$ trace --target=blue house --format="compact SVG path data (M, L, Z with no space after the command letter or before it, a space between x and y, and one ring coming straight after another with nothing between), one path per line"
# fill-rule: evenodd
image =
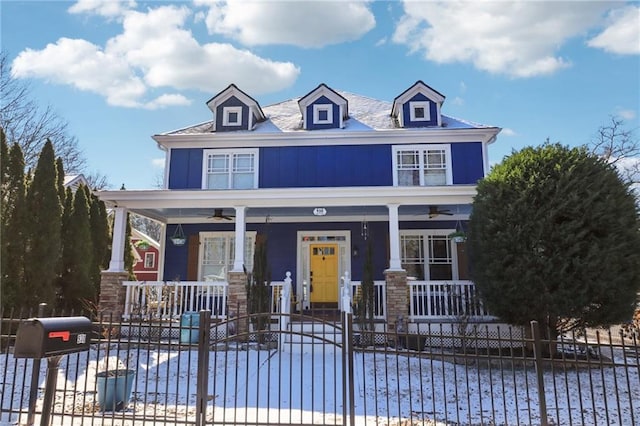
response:
M356 299L367 247L372 247L376 295L376 317L393 327L399 315L411 322L447 319L457 315L487 316L474 298L473 282L469 281L465 243L454 241L450 234L465 229L477 183L489 170L487 150L501 129L446 116L442 112L445 96L419 80L390 102L336 90L322 84L299 98L264 107L233 83L206 102L212 120L152 137L166 156L165 189L102 191L99 197L116 210L111 268L104 273L101 299L122 315L130 316L142 296L130 290L141 283L125 283L123 256L124 232L128 210L165 224L160 257L161 282L155 284L172 290L153 294L162 315L174 315L189 309L205 307L223 318L230 311L239 316L246 307L246 274L251 271L255 241L266 237L274 294L287 276L291 279L294 309L340 308L340 289L347 284Z

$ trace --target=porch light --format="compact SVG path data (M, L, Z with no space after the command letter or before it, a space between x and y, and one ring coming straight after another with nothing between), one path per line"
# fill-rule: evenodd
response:
M172 243L176 246L183 246L186 242L186 238L182 228L181 224L178 224L174 232L174 233L170 239Z

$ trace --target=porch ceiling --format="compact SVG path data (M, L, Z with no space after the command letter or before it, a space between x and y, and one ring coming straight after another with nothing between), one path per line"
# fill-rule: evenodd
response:
M166 223L189 223L212 222L219 220L211 217L216 209L222 209L222 214L232 216L236 213L234 207L246 206L246 220L250 222L263 221L268 217L273 221L305 220L314 221L362 220L364 216L369 220L388 220L388 204L399 204L400 220L447 220L466 219L470 213L472 198L475 194L475 186L450 186L446 187L402 187L326 188L237 190L218 191L196 190L102 191L97 194L110 207L126 207L129 211ZM434 206L451 214L429 218L429 206ZM314 216L314 208L325 208L326 216Z

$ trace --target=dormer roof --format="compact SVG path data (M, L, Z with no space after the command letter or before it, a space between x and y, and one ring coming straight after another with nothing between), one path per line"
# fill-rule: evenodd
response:
M419 127L442 126L442 121L440 111L446 97L420 80L419 79L418 81L394 99L391 114L391 116L397 120L399 127ZM415 108L422 108L426 116L415 117ZM430 111L435 112L435 117L431 117Z
M344 127L344 122L349 118L348 103L347 99L323 83L322 83L298 100L298 105L302 115L303 129L309 130L316 129L339 128Z
M256 124L265 120L265 116L258 102L250 96L241 90L235 84L231 84L206 102L207 106L214 113L213 127L212 131L231 130L252 130ZM229 123L229 114L239 114L236 121ZM247 110L248 114L243 111Z

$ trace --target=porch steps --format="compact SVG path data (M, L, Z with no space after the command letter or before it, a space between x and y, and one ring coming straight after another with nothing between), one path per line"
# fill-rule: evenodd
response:
M281 343L285 352L306 353L322 353L334 351L338 346L342 344L342 330L338 328L330 323L315 321L294 321L289 324L289 332L283 336Z

